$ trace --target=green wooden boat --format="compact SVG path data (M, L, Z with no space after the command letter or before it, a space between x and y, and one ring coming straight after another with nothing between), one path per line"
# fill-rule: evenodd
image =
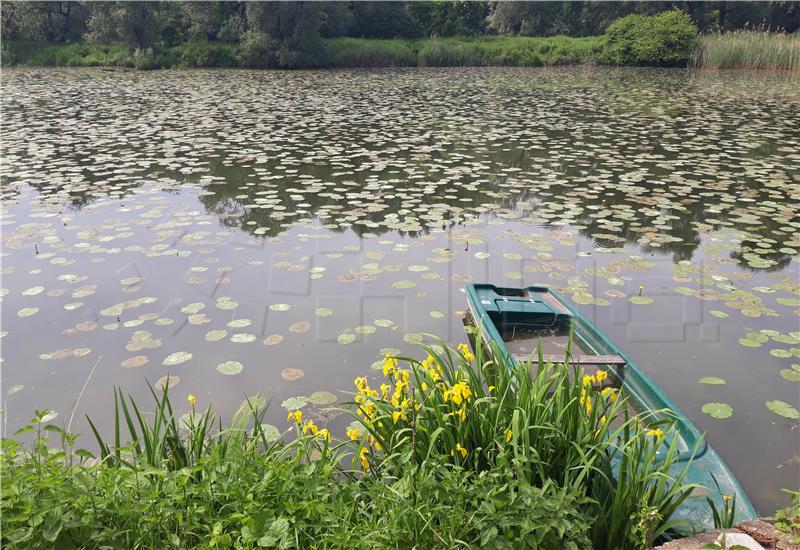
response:
M696 426L680 410L648 375L641 371L633 360L627 356L589 321L568 301L556 291L543 285L523 288L505 288L487 284L468 284L466 289L470 311L484 344L494 343L501 352L507 354L506 361L528 361L540 342L545 360L560 362L569 359L571 363L579 362L586 370L604 368L625 391L633 408L639 411L670 409L676 419L676 429L681 457L675 468L682 469L698 442L697 450L686 478L688 482L700 484L708 490L696 490L675 513L673 519L686 519L692 533L714 528L712 514L705 497L715 501L719 510L722 506L722 493L736 496L736 521L743 521L756 518L757 514L746 494L724 461L703 438ZM573 332L572 354L568 359L565 354L570 328ZM714 478L721 488L718 492Z

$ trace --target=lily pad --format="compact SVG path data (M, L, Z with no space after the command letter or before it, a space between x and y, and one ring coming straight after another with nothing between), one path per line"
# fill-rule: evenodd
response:
M175 387L180 381L180 377L173 375L167 375L160 378L155 382L154 387L159 390L168 389Z
M733 415L733 409L729 404L714 402L703 404L701 411L717 419L726 419Z
M227 335L227 330L212 330L205 334L205 339L210 342L215 342L224 339Z
M284 340L284 336L277 334L273 334L268 336L262 341L265 346L273 346L278 344Z
M645 305L653 303L654 299L648 296L633 296L629 298L629 302L638 305Z
M306 321L301 321L293 324L289 326L289 331L295 333L304 333L309 331L311 327L310 323Z
M304 371L300 369L296 368L286 368L281 371L281 377L285 380L289 381L293 381L302 378L304 375Z
M717 310L710 310L709 313L711 315L718 318L727 318L731 315L723 311Z
M265 440L269 443L273 443L281 438L281 433L277 427L271 424L261 424L261 429L263 433Z
M236 375L242 372L243 366L241 362L231 360L221 363L217 365L216 370L222 374L229 375Z
M290 411L299 410L306 406L309 402L308 397L304 396L298 396L285 399L281 404L281 406Z
M800 419L800 412L793 406L785 402L778 400L765 401L765 406L772 412L780 416L791 419Z
M325 317L329 316L333 314L333 310L329 308L321 307L315 309L315 315L319 317Z
M800 382L800 370L790 369L782 369L779 374L785 379L789 381L796 382Z
M290 310L292 306L290 304L282 303L278 303L276 304L272 304L267 308L271 311L280 312L282 312Z
M400 280L400 281L393 282L392 287L398 289L405 289L412 288L416 286L416 282L409 280Z
M337 341L341 344L349 344L353 342L357 339L356 335L348 332L346 332L341 334L337 337Z
M712 376L707 376L700 379L699 383L703 384L714 385L722 385L727 384L725 380L721 378Z
M162 362L162 365L167 366L172 366L180 364L186 362L192 358L192 353L182 351L180 352L176 352L167 356Z
M331 404L337 401L337 396L331 392L319 390L312 393L308 398L309 402L318 405L326 405Z
M148 363L149 361L148 357L144 355L139 355L128 358L122 361L120 365L124 368L137 368L142 366Z

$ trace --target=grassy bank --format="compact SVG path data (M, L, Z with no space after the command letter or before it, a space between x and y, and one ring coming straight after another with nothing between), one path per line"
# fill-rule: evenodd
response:
M755 31L737 31L727 33L702 36L693 61L694 67L710 69L745 69L800 70L800 33L790 34Z
M351 410L354 421L341 439L318 425L302 409L291 411L283 435L261 423L266 400L258 396L244 403L230 425L222 428L211 406L201 407L191 395L181 408L156 392L150 413L118 392L112 438L92 427L100 453L74 449L78 438L49 422L53 415L43 410L14 436L33 439L30 445L4 438L0 457L4 548L79 547L347 548L398 547L437 548L491 546L503 548L578 549L586 548L631 550L648 548L670 527L669 517L695 487L670 470L678 454L670 422L647 416L627 417L624 395L603 386L605 375L584 376L575 366L539 364L536 377L523 365L511 370L480 356L475 359L464 345L455 351L439 345L427 347L425 361L386 359L382 379L358 378ZM610 475L617 463L623 484Z
M423 66L523 66L527 67L584 63L594 61L602 47L602 37L588 37L580 38L557 36L553 37L489 37L467 38L444 38L432 40L374 40L347 38L328 40L330 65L338 67Z
M342 38L326 40L315 66L324 67L448 66L536 66L593 62L602 47L602 39L598 37L575 38L560 36L543 38L517 37L447 38L431 40L393 40ZM63 44L22 42L6 42L2 49L2 65L35 66L114 66L143 68L240 67L236 54L237 45L217 42L192 42L156 51L129 52L124 45Z

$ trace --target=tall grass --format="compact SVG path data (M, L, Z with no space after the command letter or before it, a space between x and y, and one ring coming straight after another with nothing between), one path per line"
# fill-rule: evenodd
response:
M386 67L417 66L417 53L414 48L414 42L407 40L391 40L348 38L337 38L326 41L327 56L329 65L335 67Z
M751 30L744 30L702 36L692 63L696 68L719 69L759 69L800 71L800 33L792 34Z

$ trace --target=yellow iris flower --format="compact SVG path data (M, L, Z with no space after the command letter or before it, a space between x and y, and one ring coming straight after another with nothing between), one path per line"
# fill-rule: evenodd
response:
M289 413L287 417L287 421L291 421L293 420L298 424L302 423L302 411L300 410L295 410L297 411L289 412Z
M346 434L349 439L354 441L359 439L362 437L363 433L361 429L357 428L351 428L353 427L346 429Z
M513 431L509 428L508 427L505 431L505 441L506 443L510 442L513 436Z
M659 428L655 428L653 429L648 429L646 433L647 436L650 436L656 439L656 440L660 440L664 436L664 432Z
M196 397L194 395L190 394L189 394L187 398L188 403L193 406L194 406L196 401Z
M398 364L398 360L394 357L390 356L386 356L384 360L383 373L385 377L387 377L395 372L396 367Z

